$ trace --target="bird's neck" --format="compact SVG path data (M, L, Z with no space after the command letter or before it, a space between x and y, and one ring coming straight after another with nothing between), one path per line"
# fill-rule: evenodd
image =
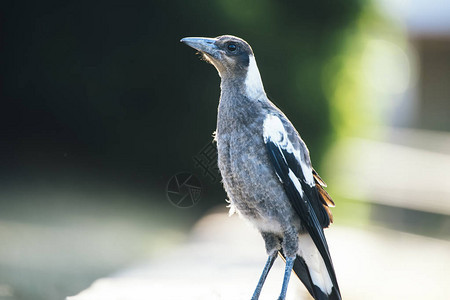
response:
M221 96L218 109L217 130L219 134L240 128L245 128L257 120L259 114L265 105L270 102L267 98L257 66L254 58L252 55L246 73L236 76L236 73L232 76L221 76Z
M245 73L244 74L240 73L238 75L235 73L229 74L225 74L221 75L221 92L222 99L227 99L231 95L235 96L239 95L255 101L259 100L266 97L261 77L254 56L250 54L249 60L249 64Z

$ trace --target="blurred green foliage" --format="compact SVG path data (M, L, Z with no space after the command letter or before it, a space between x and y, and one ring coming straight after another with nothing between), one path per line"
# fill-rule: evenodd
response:
M339 53L327 61L323 75L323 85L331 110L330 118L335 138L354 136L365 137L383 136L383 127L390 122L387 118L390 114L389 110L392 109L392 91L385 89L386 81L396 77L387 75L395 72L409 75L409 65L398 70L398 64L391 65L389 59L399 52L405 55L402 59L413 56L406 37L405 28L381 13L374 3L366 3L352 25L344 29L342 47ZM383 77L387 80L382 82L379 77ZM383 70L377 73L373 70ZM393 86L399 82L393 82Z

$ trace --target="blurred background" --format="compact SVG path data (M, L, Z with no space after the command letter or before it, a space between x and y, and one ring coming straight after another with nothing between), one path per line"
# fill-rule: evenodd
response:
M53 300L76 294L99 278L145 260L157 259L186 242L195 223L218 205L224 210L226 197L215 169L208 173L196 160L211 142L215 124L219 93L219 78L212 66L200 61L193 50L179 43L181 37L231 34L244 38L253 46L268 96L290 118L309 147L314 165L326 182L337 205L334 211L336 228L365 230L388 229L391 235L390 243L373 245L389 253L404 234L418 238L421 244L432 243L438 249L450 249L450 6L443 0L421 1L417 0L261 1L216 0L212 1L55 1L2 1L0 23L1 82L0 143L0 300ZM179 172L194 174L202 188L197 204L189 208L180 208L168 201L168 181ZM448 263L426 252L416 259L448 267ZM437 283L450 279L441 273L421 274Z

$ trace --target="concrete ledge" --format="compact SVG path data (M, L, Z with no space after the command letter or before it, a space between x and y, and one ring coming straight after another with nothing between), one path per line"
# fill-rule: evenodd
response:
M250 299L266 259L263 242L256 230L235 216L229 218L225 213L214 213L200 220L186 243L159 259L141 264L107 278L98 279L92 286L67 300L101 300L196 299ZM333 225L326 233L344 299L450 299L450 290L448 286L450 279L450 242L376 228L358 229ZM260 299L276 299L280 290L284 265L278 258L268 278ZM293 275L288 292L288 299L311 299L297 278Z

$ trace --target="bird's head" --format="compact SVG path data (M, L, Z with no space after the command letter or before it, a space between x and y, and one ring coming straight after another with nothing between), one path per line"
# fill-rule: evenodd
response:
M223 35L215 38L195 37L189 37L181 39L182 42L199 51L207 61L214 65L222 79L227 78L241 79L245 83L247 92L256 96L264 92L260 75L256 63L252 49L248 43L242 39L231 35Z
M232 73L232 74L245 72L248 67L250 60L250 56L253 56L253 52L249 44L243 40L237 37L229 35L225 35L214 38L192 37L184 38L180 41L202 53L205 59L214 65L219 72L220 75L224 75L227 73Z

